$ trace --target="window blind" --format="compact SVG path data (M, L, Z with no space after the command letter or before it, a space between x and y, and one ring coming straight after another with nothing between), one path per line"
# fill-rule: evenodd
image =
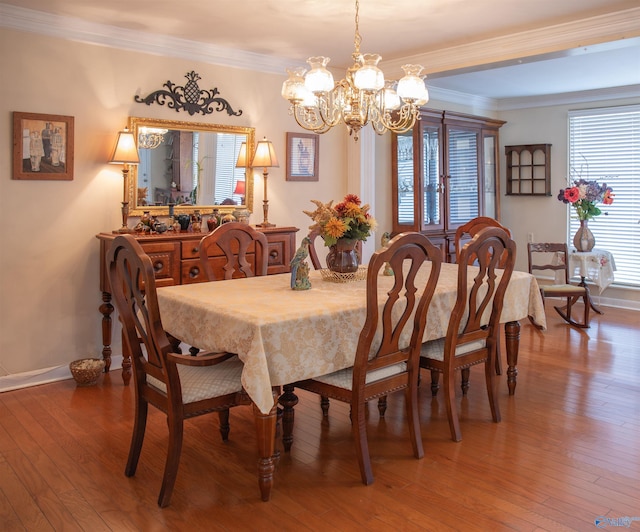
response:
M612 205L597 205L604 213L589 221L589 227L596 239L596 247L608 250L613 254L616 266L615 283L624 285L640 287L640 269L637 262L640 257L640 105L569 111L569 174L571 183L580 178L605 182L612 187L615 198ZM569 243L579 226L579 222L573 209L569 207L572 213L568 230Z
M460 225L477 216L479 212L478 187L478 148L477 144L478 134L474 131L457 130L451 129L449 135L449 173L450 177L448 181L449 193L449 225L453 227Z

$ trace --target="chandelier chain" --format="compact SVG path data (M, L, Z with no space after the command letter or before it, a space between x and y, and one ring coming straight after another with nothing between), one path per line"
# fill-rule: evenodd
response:
M359 55L360 53L360 45L362 40L361 36L359 32L359 0L356 0L355 26L354 45L354 56Z

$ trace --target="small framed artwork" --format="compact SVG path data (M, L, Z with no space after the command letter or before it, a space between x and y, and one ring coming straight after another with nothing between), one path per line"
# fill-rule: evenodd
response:
M13 112L13 179L20 180L73 180L74 156L74 117L58 115Z
M286 136L287 155L286 166L286 181L318 181L319 153L319 134L292 133L287 131Z

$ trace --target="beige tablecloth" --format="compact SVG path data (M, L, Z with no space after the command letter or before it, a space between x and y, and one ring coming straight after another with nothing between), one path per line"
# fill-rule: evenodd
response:
M319 272L311 271L312 290L294 291L290 289L290 275L286 274L158 288L158 296L163 325L168 332L185 342L203 349L238 353L245 366L242 377L243 386L262 413L268 413L273 405L271 387L325 374L353 365L359 332L364 324L366 300L366 281L339 283L323 281ZM531 315L538 324L546 326L543 304L535 277L523 272L514 272L505 297L501 322L516 321ZM445 337L450 313L456 299L457 265L443 264L437 288L430 306L424 340ZM391 285L392 277L381 279L380 290L386 292Z

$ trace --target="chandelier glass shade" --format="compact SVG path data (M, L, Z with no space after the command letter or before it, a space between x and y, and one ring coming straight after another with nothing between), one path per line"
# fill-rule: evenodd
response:
M331 58L321 56L308 58L309 70L301 67L286 70L290 76L282 85L282 96L291 103L289 111L301 127L316 133L324 133L342 122L347 126L349 132L357 141L360 129L370 123L377 134L382 134L389 130L400 134L411 129L419 117L419 107L427 103L429 96L420 65L403 65L405 75L398 81L385 81L383 71L377 66L382 57L377 54L360 54L361 37L358 29L360 1L356 0L354 51L352 55L354 63L347 71L345 78L336 83L330 71L326 68Z
M164 129L141 127L139 131L138 138L138 148L147 149L154 149L158 147L164 140L164 136L168 130Z

